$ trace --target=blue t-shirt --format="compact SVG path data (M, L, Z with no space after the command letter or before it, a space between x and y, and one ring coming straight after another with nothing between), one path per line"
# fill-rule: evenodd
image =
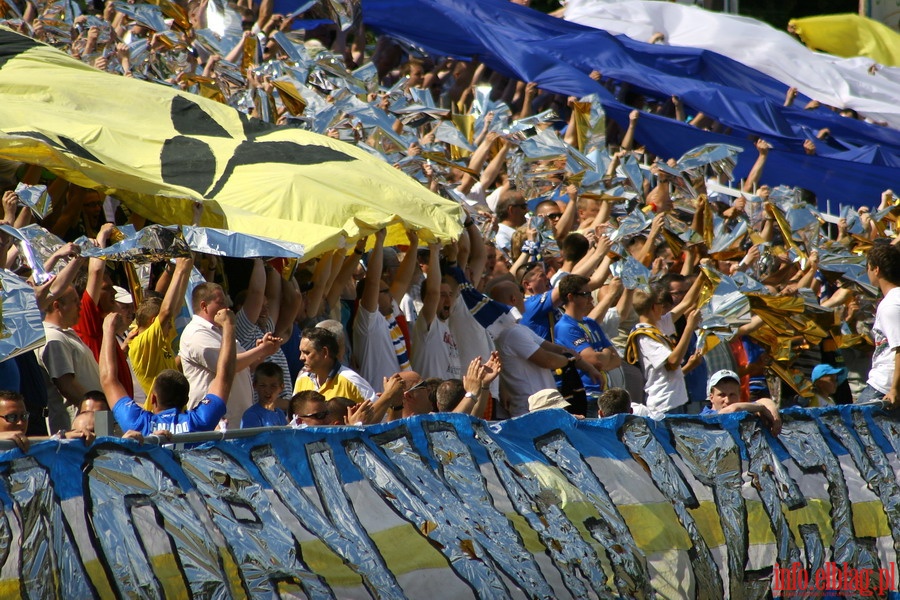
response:
M287 418L284 412L277 407L273 410L269 410L257 403L247 409L243 415L240 426L242 428L282 426L287 426Z
M226 412L225 402L218 396L211 394L207 394L194 409L184 412L180 412L174 408L155 413L150 412L135 403L133 399L127 396L120 399L113 408L113 413L122 430L135 430L144 435L149 435L153 432L161 429L169 431L174 434L209 431L213 431Z
M577 354L585 349L590 348L596 351L600 351L612 345L597 322L587 317L581 323L564 313L554 327L555 343L574 350ZM595 382L583 371L579 370L587 394L598 394L603 391L603 386Z
M529 296L524 301L524 312L520 320L520 324L524 325L533 331L547 341L551 341L551 326L550 317L556 309L553 304L552 297L552 290L542 294Z

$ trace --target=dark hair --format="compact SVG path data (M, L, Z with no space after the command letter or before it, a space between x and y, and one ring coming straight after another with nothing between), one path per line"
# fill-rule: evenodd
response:
M438 412L449 412L455 409L465 395L465 391L462 380L457 379L444 380L437 388L436 393L436 403Z
M598 398L598 408L601 415L605 417L612 416L618 414L628 414L632 412L631 407L631 399L628 391L622 388L610 388L602 393Z
M564 260L575 263L579 261L587 254L590 249L590 243L584 235L576 232L571 232L563 239L560 250Z
M880 239L875 241L872 248L868 254L867 264L870 268L879 268L879 277L883 278L894 285L900 285L900 248L890 243L885 243Z
M186 377L179 371L172 369L165 369L159 373L154 381L152 390L157 395L157 403L160 408L166 409L173 408L182 409L188 402L190 390L190 386Z
M687 277L679 273L667 273L661 277L657 280L668 289L671 283L682 283L687 280Z
M350 399L345 397L333 397L326 402L329 420L339 424L343 425L348 414L348 410L356 405L357 403Z
M106 395L102 391L98 390L93 390L85 393L84 395L78 411L80 413L84 411L84 402L91 401L104 404L107 408L104 410L109 410L108 401Z
M584 286L588 285L590 280L586 277L579 275L567 275L561 279L558 285L559 294L565 304L567 303L569 294L577 294Z
M327 399L320 393L314 390L304 390L296 394L291 398L289 404L290 416L292 419L294 414L301 414L300 406L310 401L316 401L326 403Z
M0 401L21 402L24 404L24 396L17 392L9 390L0 390Z
M502 193L496 208L496 216L501 220L508 218L508 210L512 205L521 203L525 201L524 196L522 193L516 190L507 190L506 192Z
M261 375L267 377L273 377L283 381L284 373L280 365L273 362L262 362L255 368L253 376L255 382L257 377Z
M330 330L319 327L306 328L302 333L302 337L308 340L318 352L325 348L331 357L337 360L339 348L337 337Z

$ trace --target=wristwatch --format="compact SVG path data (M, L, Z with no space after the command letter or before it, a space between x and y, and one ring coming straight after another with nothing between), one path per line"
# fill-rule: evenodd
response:
M467 392L464 394L464 398L476 398L476 395L471 392Z

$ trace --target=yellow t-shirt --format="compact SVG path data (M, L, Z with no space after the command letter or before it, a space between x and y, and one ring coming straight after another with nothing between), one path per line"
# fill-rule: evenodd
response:
M134 338L129 345L128 356L135 376L148 398L147 403L149 403L149 395L156 377L163 369L176 369L175 354L173 350L173 343L176 336L175 326L169 328L169 333L165 335L158 319L155 319L149 327ZM149 409L145 403L145 408Z
M372 386L357 373L341 365L325 382L322 386L318 385L316 377L307 372L301 372L295 383L294 394L307 390L314 390L319 392L328 400L335 397L344 397L358 403L367 400L375 400L376 396Z

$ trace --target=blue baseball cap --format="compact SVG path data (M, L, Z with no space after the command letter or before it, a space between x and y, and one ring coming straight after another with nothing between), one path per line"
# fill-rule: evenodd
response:
M816 381L820 378L826 375L840 375L843 373L843 369L835 367L829 364L820 364L813 369L811 377L812 382Z

